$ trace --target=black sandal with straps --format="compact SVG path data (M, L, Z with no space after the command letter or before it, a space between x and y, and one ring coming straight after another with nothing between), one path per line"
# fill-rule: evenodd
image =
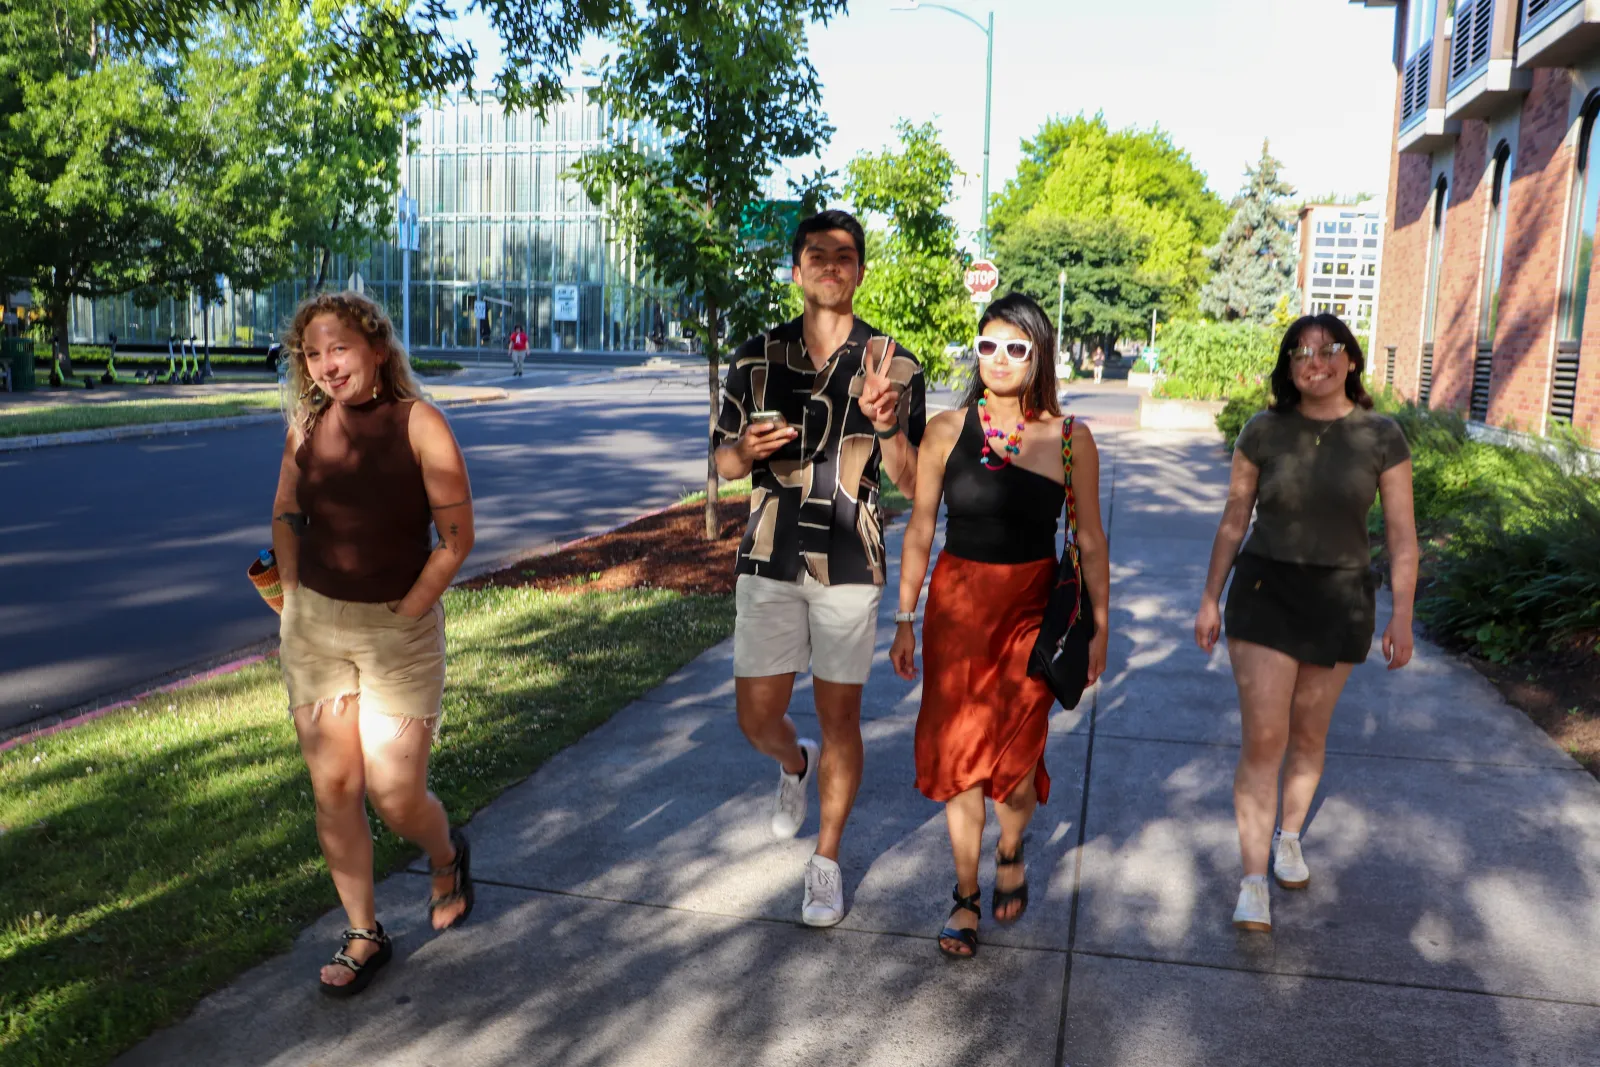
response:
M1029 888L1025 877L1023 882L1012 890L1002 891L996 885L991 897L991 912L999 924L1009 925L1021 919L1027 910L1029 899ZM1004 857L996 850L996 869L1003 867L1023 866L1024 844L1020 841L1015 852L1009 859ZM1020 903L1020 908L1008 918L1001 918L1001 908L1013 903Z
M346 967L355 975L351 981L343 984L332 984L325 981L320 982L321 991L325 994L336 997L347 997L356 995L368 986L381 968L390 961L393 953L391 940L384 931L381 924L375 922L373 929L349 928L342 933L343 947L330 959L330 964ZM380 946L377 952L364 961L357 961L346 952L353 940L362 940L374 942Z
M427 907L430 921L437 910L459 901L466 902L463 911L447 925L438 929L451 929L464 923L472 912L475 900L474 886L470 873L470 848L468 840L461 829L451 829L450 838L455 848L455 858L445 866L431 869L430 873L432 877L454 876L454 889L441 896L431 896Z
M946 924L941 930L938 936L939 951L948 957L955 959L972 959L978 950L978 938L976 929L956 928ZM968 910L981 919L981 910L979 904L981 897L981 889L964 898L960 893L958 884L952 895L955 905L949 914L952 918L958 910ZM967 946L968 952L956 951L946 947L945 940L958 941Z

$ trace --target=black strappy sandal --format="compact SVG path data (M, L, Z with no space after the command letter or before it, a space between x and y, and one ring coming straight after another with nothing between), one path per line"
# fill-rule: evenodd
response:
M340 985L331 984L324 981L319 983L322 993L336 997L347 997L356 995L367 987L382 967L389 962L393 953L391 940L384 931L381 924L375 922L374 929L348 928L342 933L343 947L331 957L330 963L346 967L355 975L350 982ZM379 950L365 961L358 961L349 955L346 951L353 940L366 940L379 944Z
M954 959L972 959L978 950L978 938L976 929L963 929L945 925L938 934L938 947L942 954ZM981 897L981 889L966 897L961 896L958 885L952 894L955 904L950 913L952 918L958 910L968 910L981 919L981 910L979 904ZM951 950L944 945L945 940L958 941L966 945L970 951L964 953Z
M475 895L469 868L470 862L470 848L468 840L461 829L451 829L450 838L456 852L455 858L445 866L431 869L430 873L432 877L454 876L455 885L452 891L442 896L430 896L427 907L430 921L437 910L460 900L465 901L465 908L452 922L440 929L445 930L454 928L465 922L473 910Z
M991 897L991 911L996 921L1004 925L1010 925L1020 920L1027 911L1029 899L1029 887L1025 877L1023 882L1013 890L1003 891L996 886ZM1003 867L1023 866L1024 844L1020 841L1015 852L1010 858L1002 857L997 848L996 857L996 869ZM1010 918L1000 919L1001 908L1013 903L1020 903L1021 907Z

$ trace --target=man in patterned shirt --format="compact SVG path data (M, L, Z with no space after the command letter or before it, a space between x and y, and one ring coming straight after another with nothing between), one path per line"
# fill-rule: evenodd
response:
M911 495L925 419L923 374L917 359L853 314L853 295L865 274L865 240L859 221L843 211L826 211L800 223L793 242L794 276L805 298L802 317L746 342L732 356L713 439L718 470L726 480L752 475L751 515L737 561L735 652L736 699L740 726L754 748L780 763L780 785L771 824L775 836L794 837L805 819L809 785L817 778L821 821L817 849L806 867L802 919L811 926L832 926L845 916L837 850L862 776L861 699L874 651L876 618L885 576L885 556L878 502L880 468L905 494ZM799 737L787 711L796 674L810 667L822 743Z

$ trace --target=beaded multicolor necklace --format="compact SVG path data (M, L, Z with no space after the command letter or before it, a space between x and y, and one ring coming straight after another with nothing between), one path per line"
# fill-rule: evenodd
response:
M979 412L984 428L985 443L982 448L981 460L986 469L999 470L1011 464L1014 457L1020 454L1020 444L1027 419L1032 418L1032 413L1023 409L1022 421L1018 422L1014 431L1007 435L992 427L992 420L987 408L990 394L986 388L983 398L978 401ZM991 449L990 441L1004 438L1004 446ZM998 465L990 463L991 455L999 460Z

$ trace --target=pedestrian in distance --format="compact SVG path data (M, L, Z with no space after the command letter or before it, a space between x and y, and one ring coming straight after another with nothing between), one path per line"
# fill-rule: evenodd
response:
M713 438L717 471L728 480L752 476L751 513L737 559L734 667L738 722L753 748L779 763L779 786L770 825L777 838L794 838L805 821L810 787L817 782L821 820L816 849L806 867L801 919L810 926L835 926L845 915L839 856L840 841L862 777L861 700L873 657L876 619L885 577L884 544L878 502L880 468L903 492L912 490L924 425L924 379L917 359L853 314L853 296L865 273L865 235L858 221L843 211L827 211L802 221L792 242L793 274L805 301L801 317L744 343L732 356ZM810 667L821 741L800 738L787 713L796 674Z
M432 895L426 907L435 930L463 923L474 906L468 842L427 787L428 757L440 723L445 671L445 619L440 599L473 547L474 524L469 482L462 453L442 412L424 400L388 316L366 296L345 292L310 297L299 306L286 336L291 406L273 514L273 543L284 591L280 652L290 711L312 783L319 840L348 922L341 949L321 971L322 992L343 997L360 992L393 954L390 941L375 913L372 844L365 801L392 829L426 851L432 868Z
M508 339L508 348L513 367L513 374L517 377L523 376L523 368L524 360L528 347L528 336L521 323L517 323Z
M993 800L1001 830L990 914L1003 925L1020 920L1029 903L1022 839L1038 803L1047 802L1051 786L1043 757L1054 696L1044 680L1028 675L1029 660L1055 583L1057 519L1072 494L1076 504L1076 541L1094 618L1087 681L1092 684L1104 671L1108 639L1109 553L1099 508L1097 447L1088 426L1062 413L1055 370L1056 337L1047 314L1029 297L1014 293L989 305L980 322L975 376L961 407L932 418L920 452L912 516L904 536L896 635L889 655L898 675L915 680L915 612L929 564L941 499L947 512L946 540L932 578L923 630L925 678L915 737L916 787L931 800L944 803L956 874L955 905L938 937L939 950L952 957L975 956L981 915L978 871L987 797Z
M1409 447L1398 423L1377 413L1361 381L1365 356L1350 329L1334 315L1301 317L1286 330L1271 378L1272 405L1246 423L1235 445L1228 497L1211 556L1209 573L1195 625L1195 640L1209 655L1224 628L1241 707L1242 743L1233 788L1244 873L1233 922L1241 930L1271 931L1268 867L1281 888L1305 889L1311 877L1299 840L1324 768L1326 739L1336 703L1354 666L1367 660L1376 626L1376 578L1370 564L1367 517L1375 499L1381 497L1394 606L1381 643L1390 670L1405 666L1413 654L1412 616L1418 562ZM1225 614L1219 600L1231 569Z
M1094 381L1097 385L1102 383L1105 363L1105 355L1102 348L1097 347L1094 352L1092 361Z

